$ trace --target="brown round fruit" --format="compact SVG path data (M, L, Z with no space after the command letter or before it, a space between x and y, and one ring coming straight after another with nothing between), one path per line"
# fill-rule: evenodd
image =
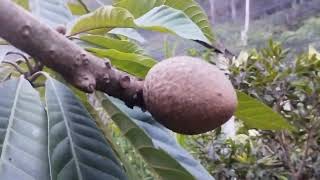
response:
M212 65L200 59L184 56L179 56L165 60L155 65L149 72L146 77L143 92L144 100L148 111L162 124L173 131L184 134L200 134L214 129L220 126L231 118L237 106L237 99L235 91L231 83L224 74L224 73Z

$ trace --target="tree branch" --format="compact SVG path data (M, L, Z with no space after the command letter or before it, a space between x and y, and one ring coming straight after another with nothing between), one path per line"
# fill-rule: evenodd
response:
M144 107L142 92L143 82L134 77L113 68L108 60L103 60L87 52L57 32L46 25L41 23L29 13L9 0L0 0L0 24L2 24L0 31L0 36L16 47L24 51L39 61L46 66L61 74L67 81L76 87L86 92L91 93L97 89L122 100L131 107L135 105L142 107Z

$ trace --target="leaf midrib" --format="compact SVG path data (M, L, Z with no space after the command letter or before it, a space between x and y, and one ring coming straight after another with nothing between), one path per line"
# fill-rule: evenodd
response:
M17 102L19 98L19 94L21 87L22 82L23 84L23 77L21 76L19 80L18 87L17 85L16 93L14 98L14 102L12 106L10 115L8 125L6 129L5 139L2 145L1 161L6 163L13 168L27 176L31 178L33 178L33 177L24 171L14 165L9 161L5 159L4 160L3 152L5 152L9 144L8 142L9 136L12 128L13 122L12 124L16 110L17 104Z
M80 171L80 167L78 161L79 161L75 151L75 148L73 144L73 140L69 130L71 130L67 121L65 120L67 119L65 113L64 109L62 107L61 109L62 105L62 104L60 99L56 92L57 92L57 91L56 87L52 81L51 77L49 80L54 90L54 93L57 99L59 105L59 109L60 109L63 116L63 120L67 128L67 134L69 138L70 141L71 151L73 155L73 157L75 160L75 164L79 179L81 180L83 179Z

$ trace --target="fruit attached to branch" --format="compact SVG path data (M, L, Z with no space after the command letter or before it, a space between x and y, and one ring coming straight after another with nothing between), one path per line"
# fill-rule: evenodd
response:
M153 116L161 123L173 131L185 134L197 134L209 131L221 125L229 119L235 110L237 102L235 92L229 80L225 77L223 73L213 66L199 59L188 57L177 57L169 59L159 63L152 68L148 74L145 81L136 78L124 72L119 71L112 67L110 63L102 60L85 51L63 35L64 28L57 29L61 34L35 19L30 13L19 7L9 0L1 0L0 11L0 24L6 24L0 28L0 36L21 50L25 52L46 66L61 74L69 83L82 90L89 93L99 90L122 100L130 107L137 106L141 107L150 111Z
M146 109L162 124L173 131L184 134L195 134L204 133L220 126L231 118L237 106L237 99L235 91L231 83L224 74L224 73L214 66L200 59L184 56L167 59L154 66L149 72L146 77L144 85L143 93Z

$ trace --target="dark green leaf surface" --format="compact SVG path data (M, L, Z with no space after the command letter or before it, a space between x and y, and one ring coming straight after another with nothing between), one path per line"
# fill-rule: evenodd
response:
M183 11L201 30L210 41L212 42L214 39L213 31L212 30L211 25L205 12L197 2L193 0L138 0L140 1L134 0L121 0L119 1L114 3L114 6L121 7L126 9L133 14L136 18L140 17L152 9L159 6L164 5L171 7L175 9Z
M70 31L69 35L73 35L81 33L86 32L97 34L103 34L109 31L113 28L140 28L153 31L159 32L170 33L175 34L185 39L198 40L205 42L210 43L210 42L205 36L197 25L185 14L182 11L174 9L170 7L162 5L163 6L156 7L151 10L138 19L134 19L134 17L129 11L125 9L120 7L106 6L100 8L93 12L80 17L74 24Z
M10 80L0 84L0 148L1 152L0 167L0 180L43 180L50 179L49 170L47 142L47 121L45 109L41 103L38 92L32 88L28 81L22 77L18 80Z
M128 38L132 40L134 40L141 43L145 43L146 41L146 40L137 30L130 28L115 28L108 32L110 34L114 34L122 36L126 38Z
M127 28L136 27L133 16L130 12L123 8L110 6L103 6L92 12L88 14L79 17L72 27L70 33L68 34L72 35L84 32L89 32L92 34L104 34L104 33L109 31L114 28L118 27Z
M209 39L211 43L214 39L213 31L212 30L211 25L205 12L198 3L194 0L166 0L164 4L175 9L177 9L183 11L193 22L197 24L197 25L208 39Z
M80 4L72 3L68 3L68 7L73 15L83 15L88 13L86 8Z
M15 4L16 3L27 10L29 10L29 0L14 0Z
M80 37L80 39L86 42L97 46L102 48L109 49L113 49L126 53L142 54L144 53L143 49L133 42L128 40L122 40L113 38L108 36L92 35L84 35Z
M52 179L70 180L72 179L79 180L77 179L87 180L92 179L96 180L115 179L127 179L121 166L116 158L114 153L105 140L101 132L97 129L96 125L83 105L79 102L71 91L63 84L51 78L49 78L46 83L46 102L48 111L49 125L49 154L51 166Z
M138 54L129 53L125 53L111 49L88 48L87 48L88 51L93 53L100 57L104 57L109 58L112 64L112 65L121 70L128 72L128 73L136 76L142 78L144 78L153 65L155 65L157 62L153 59L147 56L142 55Z
M165 0L127 0L121 0L119 1L114 3L114 6L121 7L126 9L131 13L137 18L143 15L155 7L159 6L164 4Z
M163 6L156 7L151 10L145 14L141 17L135 20L137 26L144 29L149 30L160 32L172 33L177 35L183 38L193 40L199 40L210 44L211 43L204 35L199 27L185 14L181 11L175 9L168 6L162 5Z
M208 180L213 179L201 164L190 155L187 151L180 147L168 129L165 128L154 120L149 113L143 113L139 108L131 109L126 106L120 101L114 98L108 97L101 93L97 93L98 98L102 101L102 106L121 130L124 136L128 138L132 144L146 161L162 179L171 180L184 180L195 179Z
M271 108L259 101L242 92L237 91L238 101L238 107L235 116L241 120L250 128L255 128L265 130L274 130L289 129L293 129L293 127L279 114L271 109Z

